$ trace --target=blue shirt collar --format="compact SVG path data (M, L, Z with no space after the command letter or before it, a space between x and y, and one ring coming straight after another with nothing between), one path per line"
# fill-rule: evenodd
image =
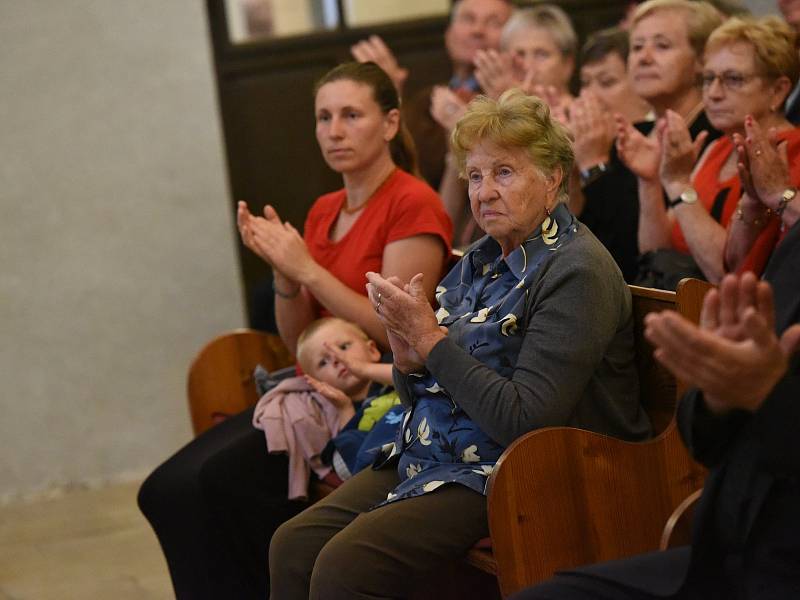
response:
M499 261L505 261L506 265L517 280L521 280L530 271L531 265L528 259L535 251L537 241L542 236L541 224L524 242L507 256L503 258L501 248L498 242L488 235L475 243L474 250L468 253L474 269L479 273L485 265L490 265L489 269L494 269ZM554 207L552 217L562 224L561 232L564 233L565 229L564 225L573 224L573 219L567 208L562 202Z
M464 88L468 89L474 93L477 93L481 91L479 84L473 74L463 79L453 74L448 84L448 88L455 90L460 88Z

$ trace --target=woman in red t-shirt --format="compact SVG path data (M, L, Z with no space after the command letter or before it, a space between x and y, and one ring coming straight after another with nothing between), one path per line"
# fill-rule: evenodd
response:
M238 208L238 223L244 243L273 267L278 327L284 340L293 352L300 332L314 318L329 313L359 324L373 339L386 343L386 334L366 296L366 271L376 271L405 280L422 271L431 298L449 253L452 226L434 190L406 171L413 171L412 154L402 142L397 92L388 77L374 63L341 65L327 74L316 88L316 135L328 165L343 175L345 189L320 197L311 209L305 225L305 240L268 205L262 218L250 214L243 202ZM234 598L266 598L269 594L267 551L274 528L306 506L304 502L287 500L287 456L267 453L262 432L252 426L253 408L225 420L193 440L157 468L144 482L138 496L139 505L156 532L165 554L177 599Z
M415 170L400 121L399 98L390 78L373 63L346 63L332 70L318 83L315 96L316 136L327 165L343 175L344 189L320 197L312 207L306 221L304 238L288 223L282 222L272 206L266 206L262 217L252 215L244 202L239 202L237 220L243 243L273 267L276 318L280 335L293 353L300 333L313 319L330 314L359 324L371 338L388 348L386 333L365 295L366 271L373 271L408 282L414 274L423 272L430 300L449 254L452 226L437 195L427 184L407 172Z
M661 187L648 186L648 193L640 193L639 243L641 252L669 249L691 256L709 281L717 283L725 273L745 267L759 274L777 240L778 221L766 207L742 194L739 165L741 153L735 150L734 136L751 137L754 129L772 132L773 139L780 142L788 156L790 185L800 185L800 131L787 121L783 113L784 102L797 81L800 64L795 46L795 33L787 24L773 16L760 19L732 18L716 29L707 41L701 76L705 111L711 124L726 135L709 144L695 164L702 137L693 143L681 117L670 111L658 125L661 158L657 176L669 201L669 207L665 208ZM746 243L738 243L726 253L726 242L730 233L736 241L744 228L749 230ZM778 205L783 192L792 193L792 188L783 188L775 194L775 208L782 213Z

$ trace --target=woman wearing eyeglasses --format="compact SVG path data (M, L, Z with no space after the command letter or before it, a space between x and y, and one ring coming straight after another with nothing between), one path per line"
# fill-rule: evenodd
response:
M657 141L653 122L629 123L630 115L623 115L620 106L615 107L618 137L626 139L625 154L609 146L612 142L602 109L578 102L570 111L570 127L575 137L576 163L580 170L580 186L574 186L571 196L571 207L612 253L628 282L633 283L638 280L639 183L637 177L642 169L649 169L656 174L658 169ZM718 136L719 132L711 127L704 112L699 78L705 44L710 34L723 22L720 13L708 2L681 0L648 0L638 6L634 14L627 63L627 72L632 91L651 106L657 117L663 117L667 110L675 111L686 120L693 138L703 131L707 131L706 143ZM648 154L655 154L655 166L648 165Z
M669 110L657 124L658 144L650 157L650 169L637 171L640 181L640 212L639 235L640 252L672 250L676 255L690 256L708 280L716 284L728 270L747 269L760 273L777 239L779 221L774 214L784 212L788 203L794 201L794 185L800 184L800 129L795 129L784 117L783 106L800 73L800 62L795 46L795 32L778 18L768 17L760 20L733 18L716 29L707 41L701 78L705 111L710 123L724 134L700 153L703 135L692 141L683 117ZM687 271L674 273L673 282L691 273L691 267L676 260L675 267ZM625 147L627 141L623 135L620 144L623 156L632 154ZM726 243L730 234L731 241L726 254Z

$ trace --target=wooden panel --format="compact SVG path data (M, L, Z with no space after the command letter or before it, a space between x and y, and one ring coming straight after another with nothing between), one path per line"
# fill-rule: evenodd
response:
M653 347L644 337L644 318L647 313L676 308L676 292L633 286L629 286L633 297L635 356L640 383L640 401L649 415L655 433L663 432L672 419L675 411L677 394L675 378L659 363L653 358Z
M620 558L658 549L664 526L676 506L702 485L706 470L693 461L681 440L674 417L677 394L674 378L652 357L652 348L643 335L645 315L652 311L676 309L692 320L699 314L700 286L684 281L677 293L631 286L635 331L636 359L640 377L641 397L657 431L666 426L655 439L638 443L627 442L592 432L570 428L552 428L534 431L517 440L503 453L489 480L489 523L499 582L504 596L551 577L556 570Z
M495 469L490 490L489 517L494 556L497 561L501 590L505 595L551 577L556 570L628 556L658 548L664 524L676 506L688 495L702 485L705 471L690 459L673 423L656 443L628 443L612 438L576 429L540 430L522 438L506 451Z

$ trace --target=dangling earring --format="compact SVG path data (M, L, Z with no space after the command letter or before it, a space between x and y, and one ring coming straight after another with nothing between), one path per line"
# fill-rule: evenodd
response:
M542 239L545 244L551 245L556 242L558 231L558 225L555 219L552 218L550 209L545 205L545 212L547 216L542 224Z

